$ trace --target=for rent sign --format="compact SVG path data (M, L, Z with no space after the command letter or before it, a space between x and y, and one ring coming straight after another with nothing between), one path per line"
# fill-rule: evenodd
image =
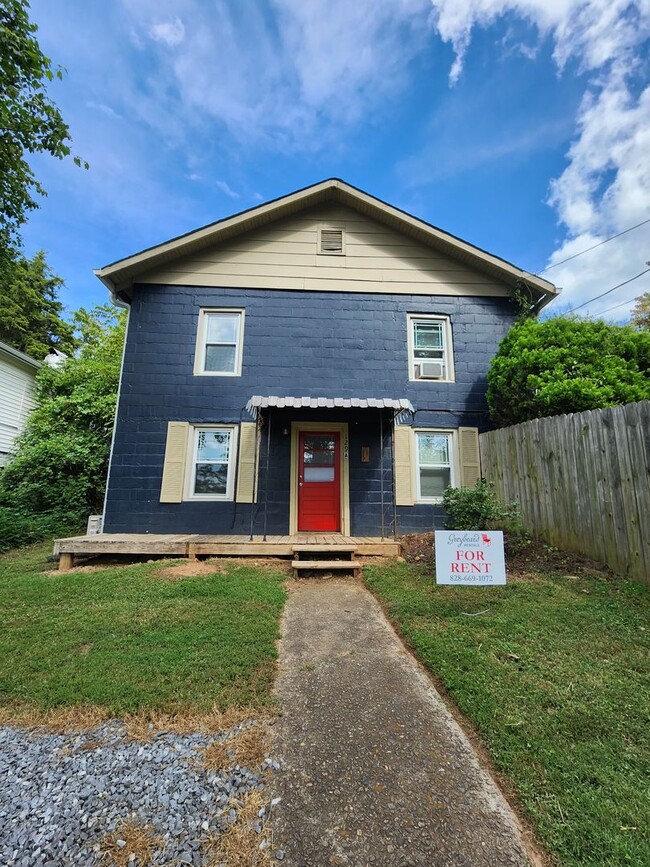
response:
M435 531L436 584L472 585L477 586L506 584L505 564L503 540L503 533L499 531Z

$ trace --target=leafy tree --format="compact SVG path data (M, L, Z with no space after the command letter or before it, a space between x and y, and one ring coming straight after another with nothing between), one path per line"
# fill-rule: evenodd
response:
M650 333L637 331L628 326L617 326L602 322L559 317L542 322L529 319L516 324L502 341L488 373L488 402L492 419L501 427L536 418L612 406L650 398Z
M122 313L115 315L107 304L90 312L83 310L74 318L86 340L79 353L55 369L44 365L37 375L37 396L39 403L17 443L12 460L0 474L0 549L22 544L53 534L77 531L84 526L88 515L101 510L116 401L124 333L125 318Z
M57 299L58 289L64 282L52 272L45 259L45 254L42 250L29 260L18 253L0 269L0 339L39 360L43 358L51 348L55 348L70 355L78 345L72 325L61 318L63 306Z
M58 109L48 96L47 86L55 77L61 79L64 71L43 54L35 35L38 27L29 21L27 0L0 0L0 252L4 254L16 242L18 229L26 221L28 211L38 207L33 194L46 194L27 161L26 154L48 153L60 160L71 154L69 130ZM75 163L81 165L82 161L74 156Z
M646 292L635 299L635 305L631 312L631 325L638 329L650 331L650 292Z

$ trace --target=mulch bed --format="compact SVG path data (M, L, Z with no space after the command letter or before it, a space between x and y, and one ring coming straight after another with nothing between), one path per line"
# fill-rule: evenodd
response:
M583 577L593 576L615 578L614 573L605 565L577 553L561 551L547 544L542 540L505 533L505 552L509 573L524 573L537 572L570 574ZM434 566L433 532L418 534L406 534L399 537L402 548L402 557L409 563Z

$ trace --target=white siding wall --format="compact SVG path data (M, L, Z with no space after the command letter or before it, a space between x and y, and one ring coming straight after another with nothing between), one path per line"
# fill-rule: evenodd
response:
M0 467L6 462L6 455L10 450L14 440L23 428L27 416L36 405L33 396L35 371L29 370L13 359L0 354Z
M451 258L439 255L433 250L349 208L337 205L329 205L305 211L295 216L223 242L213 248L174 262L138 278L141 282L189 285L342 291L456 295L504 295L508 292L505 286ZM318 227L324 224L344 227L345 233L345 256L318 254Z

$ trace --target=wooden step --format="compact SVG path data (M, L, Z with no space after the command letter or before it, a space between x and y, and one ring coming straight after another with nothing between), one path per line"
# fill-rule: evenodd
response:
M298 552L309 553L313 552L316 553L322 552L341 553L353 553L357 551L357 546L353 545L325 544L319 545L300 544L292 546L293 553L300 553Z
M296 570L316 570L320 571L349 570L356 570L361 568L361 564L355 560L351 560L347 561L343 560L325 561L313 560L315 561L303 560L294 560L291 565Z

